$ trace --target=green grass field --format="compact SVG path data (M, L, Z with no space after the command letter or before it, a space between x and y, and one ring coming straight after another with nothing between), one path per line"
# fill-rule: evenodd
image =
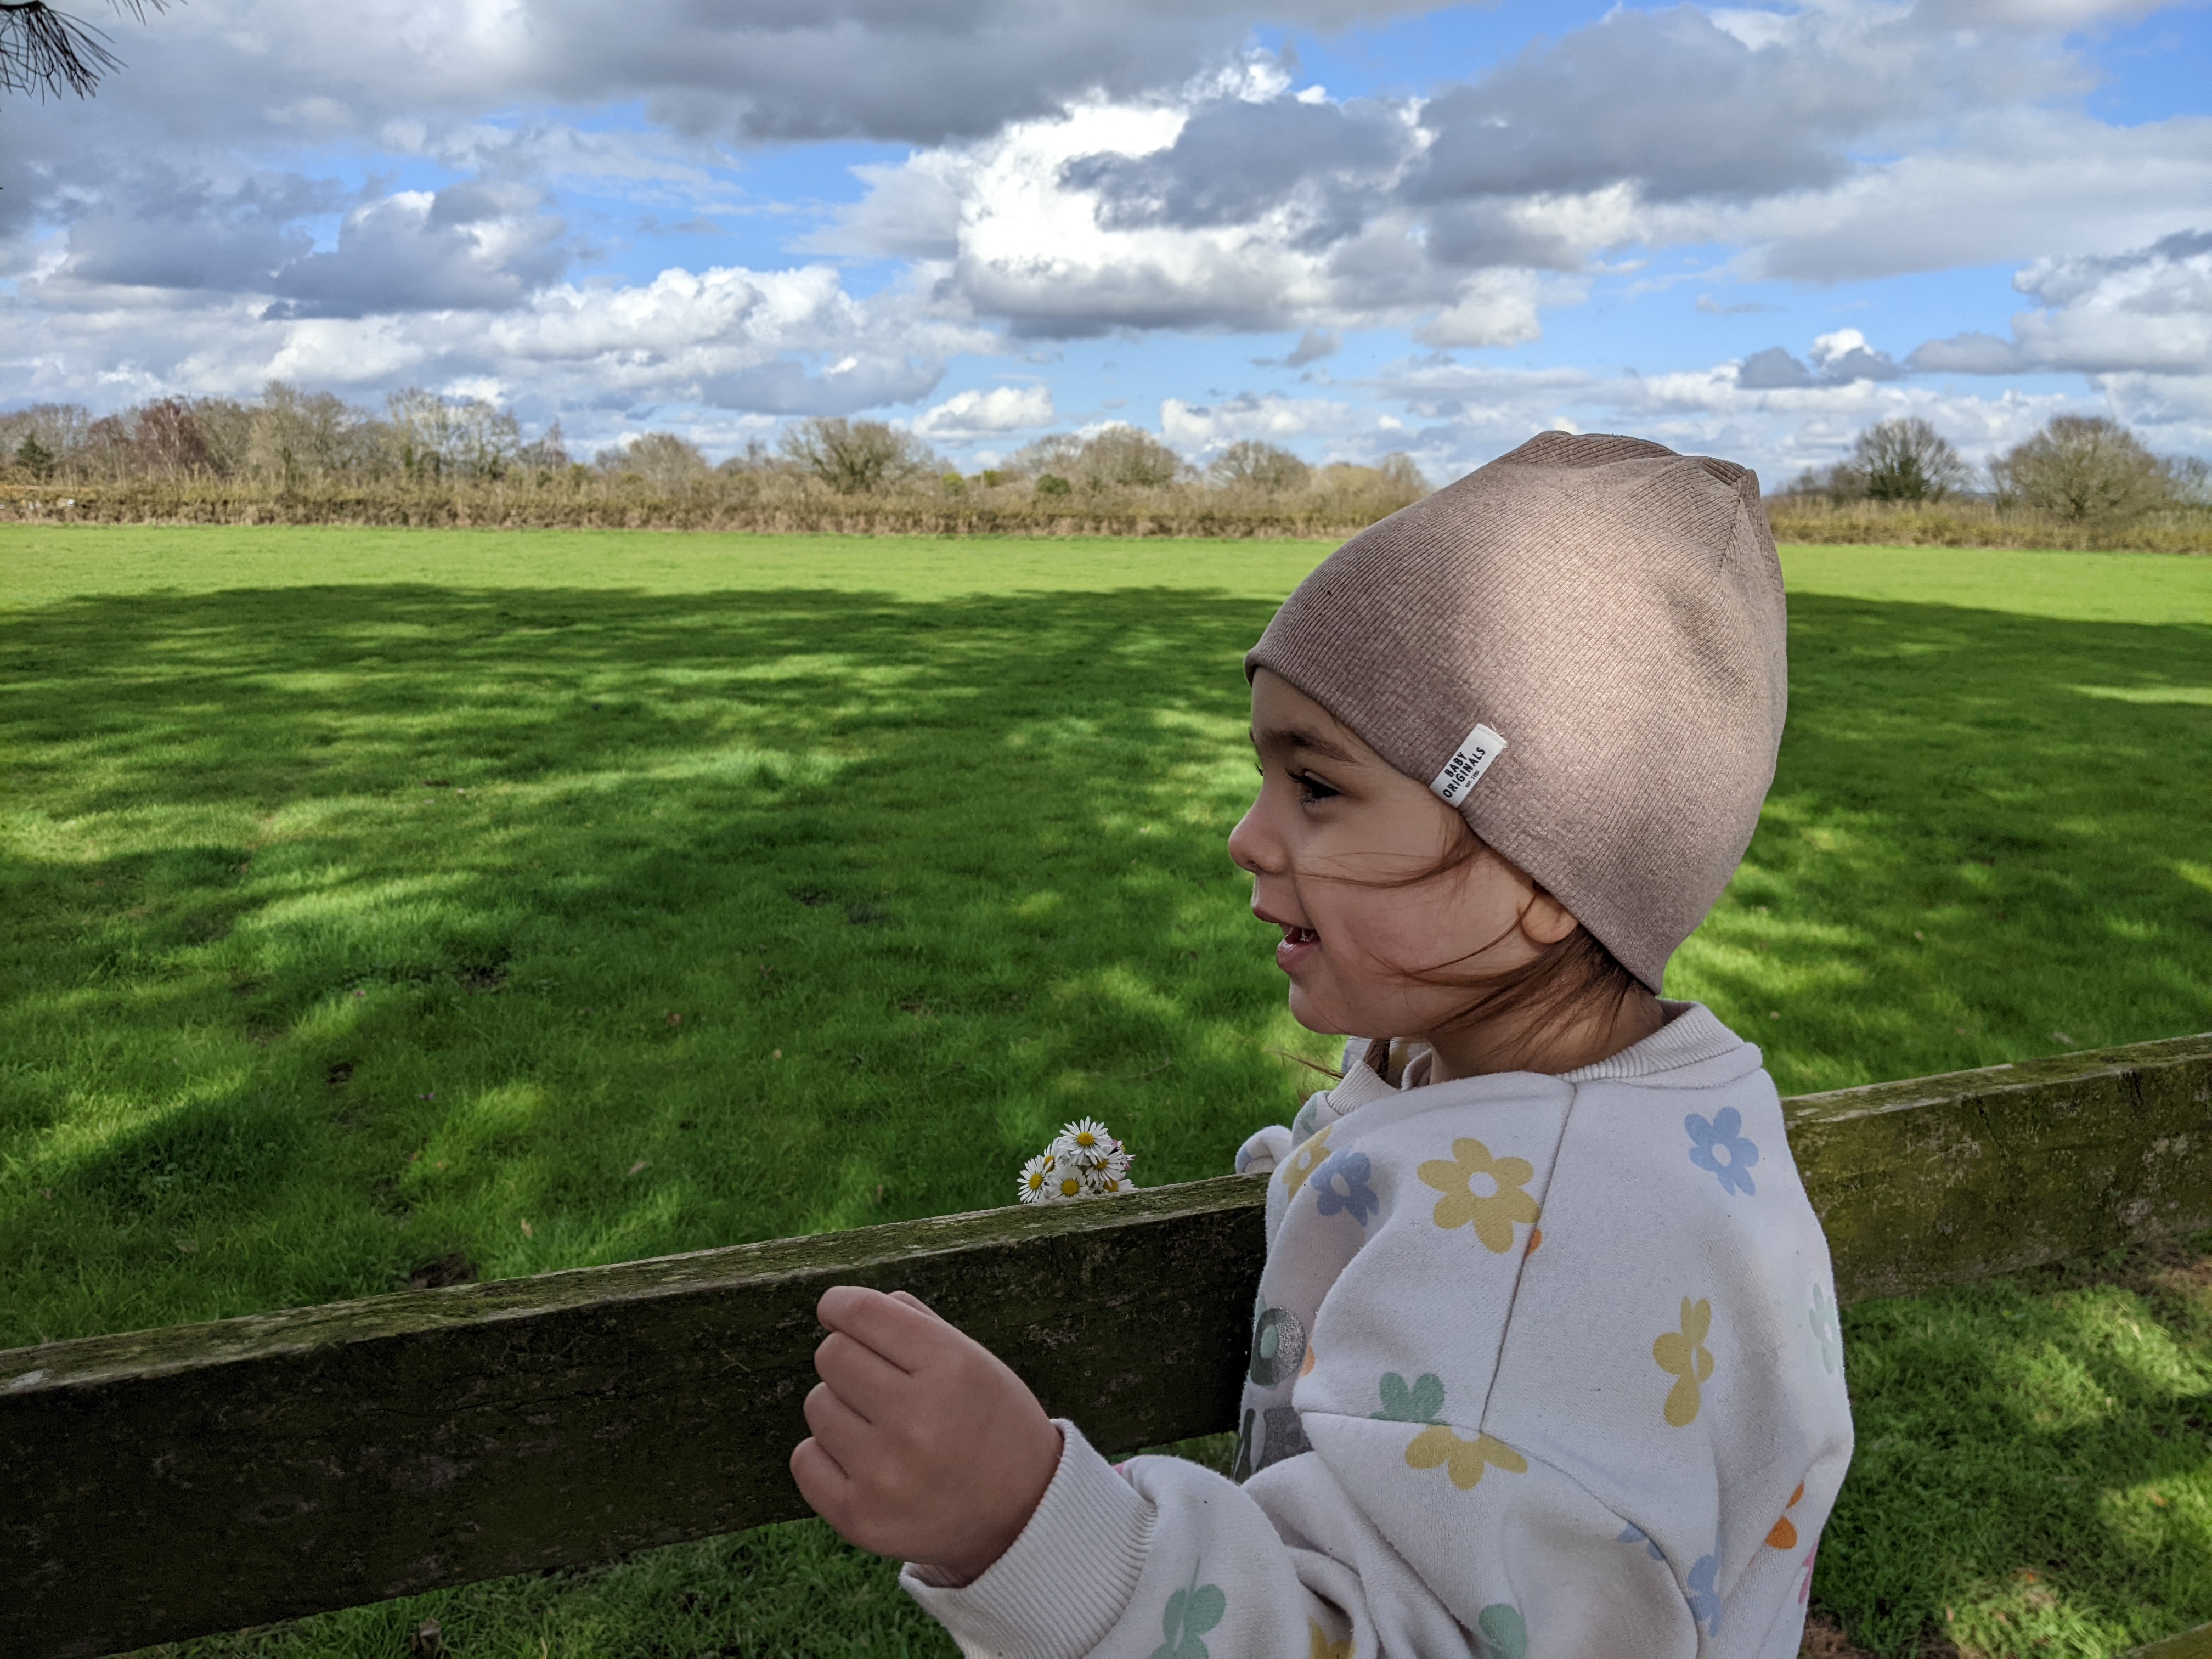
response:
M423 1269L509 1275L1006 1202L1016 1164L1070 1114L1095 1113L1139 1149L1146 1184L1217 1173L1249 1129L1285 1117L1304 1084L1285 1054L1328 1051L1285 1017L1270 945L1221 846L1251 787L1240 654L1322 546L1281 543L881 541L608 533L0 528L0 1346L311 1303L394 1289ZM2212 1028L2212 561L2108 555L1822 548L1791 550L1792 714L1778 780L1744 871L1669 979L1760 1042L1787 1093ZM2096 1655L2212 1616L2212 1291L2185 1261L1894 1302L1853 1316L1860 1461L1822 1557L1815 1594L1863 1647L1891 1654L1945 1629L1972 1651ZM386 1655L429 1612L459 1656L951 1651L870 1564L800 1527L326 1618L204 1651Z

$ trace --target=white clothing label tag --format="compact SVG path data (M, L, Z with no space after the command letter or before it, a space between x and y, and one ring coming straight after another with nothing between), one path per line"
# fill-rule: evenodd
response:
M1429 786L1434 793L1454 807L1460 805L1499 753L1508 745L1505 738L1486 725L1477 724Z

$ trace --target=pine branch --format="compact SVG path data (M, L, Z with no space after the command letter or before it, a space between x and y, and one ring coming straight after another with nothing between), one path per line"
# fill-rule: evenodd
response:
M106 45L110 37L100 28L54 9L44 0L0 0L0 94L37 92L41 99L68 90L88 98L106 74L124 65ZM168 0L111 0L116 9L143 22L147 9L163 10Z

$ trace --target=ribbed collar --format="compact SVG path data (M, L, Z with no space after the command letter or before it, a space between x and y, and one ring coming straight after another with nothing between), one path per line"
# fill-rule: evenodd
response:
M1666 1022L1656 1032L1607 1059L1558 1075L1567 1083L1650 1077L1719 1059L1748 1046L1701 1003L1660 1000ZM1313 1127L1316 1128L1373 1101L1425 1085L1429 1050L1417 1044L1404 1056L1400 1084L1391 1084L1369 1060L1374 1044L1349 1044L1344 1079L1336 1087L1314 1098Z
M1647 1038L1603 1060L1560 1074L1562 1080L1571 1082L1650 1076L1722 1057L1745 1047L1744 1040L1727 1027L1702 1003L1661 1000L1659 1005L1667 1016L1667 1024Z

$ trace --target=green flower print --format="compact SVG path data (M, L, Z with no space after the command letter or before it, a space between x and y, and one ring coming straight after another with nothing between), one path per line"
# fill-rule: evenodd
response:
M1255 1384L1268 1389L1292 1382L1297 1375L1308 1347L1308 1336L1302 1321L1287 1309L1271 1306L1261 1297L1255 1313L1248 1375Z
M1476 1621L1484 1659L1525 1659L1528 1640L1526 1625L1519 1611L1510 1603L1495 1603L1482 1608Z
M1831 1376L1836 1373L1841 1360L1842 1350L1836 1310L1826 1285L1816 1281L1814 1286L1808 1321L1824 1371Z
M1202 1636L1215 1628L1225 1615L1226 1597L1218 1586L1198 1584L1199 1565L1194 1563L1191 1583L1186 1589L1176 1591L1169 1598L1163 1618L1164 1642L1153 1654L1151 1659L1212 1659Z
M1437 1375L1424 1372L1410 1388L1401 1375L1389 1372L1380 1381L1380 1397L1382 1409L1370 1415L1373 1420L1430 1425L1437 1422L1443 1406L1444 1389Z

